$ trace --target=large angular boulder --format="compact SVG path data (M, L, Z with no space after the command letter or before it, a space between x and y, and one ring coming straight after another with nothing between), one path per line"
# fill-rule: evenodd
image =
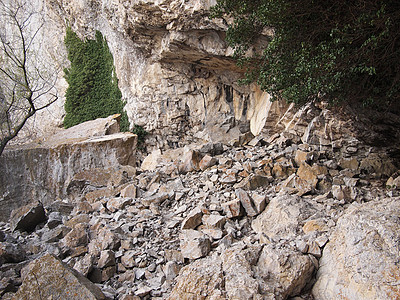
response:
M195 299L225 299L223 292L224 282L222 267L222 260L218 257L207 257L201 260L198 260L183 268L180 272L173 290L168 299L171 300L180 299L184 300Z
M13 297L12 300L23 299L67 299L71 300L86 299L98 300L106 298L99 288L82 275L73 269L71 269L54 256L47 254L29 264L27 268L23 270L23 282L21 286Z
M317 209L301 197L284 194L276 197L272 198L268 206L252 223L252 227L255 232L273 239L278 238L290 239L294 238L301 233L301 223L317 212Z
M400 198L381 200L363 204L353 204L348 210L344 216L339 219L336 229L324 249L317 275L317 280L312 291L315 299L347 299L351 300L362 299L398 299L400 294L399 280L400 276L400 269L398 263L400 259Z
M88 124L79 124L79 130L73 127L60 133L41 144L27 145L18 149L5 151L0 158L0 221L7 221L12 210L34 201L39 198L45 207L58 198L64 199L67 195L67 188L74 176L84 170L104 169L116 169L122 166L135 166L136 162L135 155L137 136L131 133L114 133L115 129L105 129L104 120L100 120L100 125L93 121ZM101 130L89 131L93 127L104 128ZM82 127L89 127L86 131Z
M46 220L46 216L45 211L42 204L38 202L35 202L19 208L12 211L10 219L10 226L13 231L18 230L30 232L34 231L35 227Z
M275 248L271 245L247 245L243 243L239 243L222 252L221 255L216 254L196 261L183 268L176 279L176 284L173 289L169 299L242 299L250 300L259 299L284 299L298 295L312 278L315 269L315 265L311 257L287 248Z

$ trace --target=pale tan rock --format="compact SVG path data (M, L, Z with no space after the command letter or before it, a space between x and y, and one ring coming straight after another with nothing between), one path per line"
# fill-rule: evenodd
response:
M193 150L190 150L182 157L178 167L180 173L185 174L189 172L196 171L197 171L201 168L199 168L199 164L202 158L201 154L197 151Z
M316 258L320 258L322 254L319 245L314 241L313 241L308 244L308 253L316 257Z
M136 255L138 254L137 251L133 250L129 250L128 252L127 250L121 258L121 262L123 266L129 269L134 267L136 266L135 259Z
M397 283L400 273L398 266L399 254L400 224L397 218L400 212L400 203L398 198L381 200L362 204L353 204L338 221L336 229L324 249L320 262L320 267L317 274L317 280L312 291L315 298L324 300L329 299L396 299L400 293L400 289Z
M47 254L29 264L28 269L25 273L22 285L12 299L54 299L58 298L69 299L106 299L101 290L86 278L74 270L66 266L58 259L51 255Z
M314 155L315 157L315 153L311 152L301 151L303 150L297 150L295 156L294 160L297 166L301 166L302 163L309 163L313 158Z
M177 250L170 250L166 249L165 252L165 259L168 261L174 261L178 263L183 263L184 261L184 259L181 252Z
M73 217L64 223L65 226L73 228L74 227L78 224L88 224L90 221L90 216L87 214L80 214Z
M109 187L104 187L106 188L97 189L91 192L89 192L84 195L85 199L91 204L92 204L101 199L109 197L115 196L116 192L116 191L113 190L108 188Z
M168 193L157 193L156 195L148 197L148 198L141 199L141 203L146 207L150 207L151 204L155 204L157 205L161 203L170 197Z
M257 188L267 186L273 179L271 181L271 178L265 176L252 174L246 178L235 187L240 188L241 188L245 190L256 190Z
M202 220L203 213L201 209L198 207L196 207L196 208L192 210L184 220L183 220L181 228L182 230L187 229L194 229L199 225L201 224Z
M311 189L315 189L318 181L316 172L314 170L311 166L306 163L302 163L297 171L297 175L299 178L300 179L306 182L307 182Z
M64 237L62 241L67 247L72 248L78 247L81 246L85 246L88 244L88 240L87 225L82 223L80 223L75 225L71 231Z
M217 228L222 229L225 224L226 220L227 219L223 216L215 214L204 214L202 218L202 222L206 227L211 228Z
M12 210L40 198L44 206L50 205L57 197L64 198L69 194L73 198L80 193L85 186L90 185L83 177L70 184L74 176L86 170L101 169L105 170L118 168L122 165L136 165L135 153L137 136L130 133L115 133L115 134L99 137L93 137L74 143L65 143L49 148L28 148L4 152L0 160L3 167L1 173L2 183L0 187L1 195L6 192L3 187L7 186L7 193L12 201L6 200L0 202L0 219L6 221ZM21 184L20 178L29 178L29 184ZM98 180L93 180L93 185L97 187ZM16 166L22 166L17 171ZM10 171L7 175L4 170Z
M86 254L85 256L77 261L74 266L74 269L84 276L87 277L90 272L92 271L93 267L94 260L94 256L90 255L91 254Z
M154 171L157 166L158 165L162 158L161 150L160 149L156 149L158 150L155 150L144 159L141 165L141 169L144 171Z
M302 228L305 233L314 232L314 231L319 232L325 232L329 230L329 228L327 225L325 220L323 219L315 219L313 220L307 221Z
M296 237L301 231L301 227L302 221L307 219L312 215L318 211L310 204L302 200L302 198L297 196L281 195L271 199L270 203L267 207L252 223L253 230L257 233L264 234L271 238L283 238L290 239Z
M235 199L228 202L222 203L221 206L227 218L233 218L241 216L244 214L243 208L239 199Z
M205 256L209 253L210 249L210 241L208 237L204 234L198 231L189 229L190 230L184 230L179 234L181 252L183 257L193 259L197 259Z
M338 164L340 167L344 169L357 170L359 166L359 163L356 157L352 157L354 158L344 158L340 159L339 163Z
M136 185L132 184L129 184L129 185L122 189L121 192L121 197L134 198L136 198L137 194L137 189Z
M201 160L199 163L199 169L203 171L213 166L217 163L217 159L209 155L205 155Z
M105 251L101 251L100 257L98 263L97 262L97 267L102 269L103 268L109 267L111 266L115 266L116 262L115 258L115 254L113 251L109 250L103 250Z
M308 255L304 255L298 252L284 248L276 249L271 245L265 245L258 260L257 267L257 275L265 278L264 282L260 283L260 289L271 293L278 299L285 299L290 296L298 295L300 292L312 278L314 270L314 264Z
M170 300L181 299L185 300L194 299L208 299L219 300L226 299L222 291L224 283L222 267L222 263L220 259L215 259L211 257L206 257L206 258L198 260L189 265L182 268L176 280L176 283L168 299Z
M252 266L256 265L259 257L260 247L250 247L243 250L241 246L235 247L229 248L220 256L223 263L223 267L225 283L225 289L228 299L261 299L260 290L259 288L260 282L255 278Z
M392 160L387 157L382 157L378 154L376 153L372 153L369 155L361 161L359 168L360 170L372 175L374 173L379 177L383 175L385 176L389 176L393 174L397 169L394 165L392 161Z
M252 199L248 196L247 192L241 189L236 189L235 192L236 195L240 201L245 211L248 216L256 216L258 213L254 203Z
M237 182L236 174L232 173L228 173L230 174L223 174L219 179L219 181L223 184L233 184Z
M112 198L107 201L106 204L107 209L112 212L116 212L119 210L121 210L132 203L131 198L127 198L120 197L116 198Z
M267 197L264 195L262 195L257 193L253 193L251 196L252 199L257 212L257 214L259 214L263 212L266 207L267 203Z
M53 147L64 144L71 144L84 141L89 138L115 134L120 132L119 128L120 114L116 114L110 116L106 118L99 118L94 120L88 121L82 123L72 127L59 132L45 139L45 145L48 147Z

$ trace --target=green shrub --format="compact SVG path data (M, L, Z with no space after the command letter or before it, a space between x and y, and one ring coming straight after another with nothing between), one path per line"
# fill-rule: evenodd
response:
M342 1L326 0L322 1L306 0L217 0L217 4L213 9L213 17L231 16L234 20L227 33L227 41L235 50L235 55L240 65L246 68L247 72L244 83L256 82L264 90L269 92L275 99L280 98L300 104L317 99L327 100L331 103L343 103L348 101L385 109L394 104L398 104L400 93L400 2L396 0L351 0ZM273 33L268 36L268 42L263 45L262 54L249 55L248 50L252 47L262 31L267 29Z
M127 115L123 109L126 104L122 100L122 95L118 85L118 80L115 73L112 55L108 47L107 42L99 31L96 32L94 40L81 40L71 28L67 28L65 43L68 53L68 58L71 63L70 67L64 70L66 80L69 85L66 94L64 126L67 128L86 121L109 116L117 113L121 114L121 131L129 131L129 123Z
M148 133L142 126L135 124L134 123L134 128L130 131L138 136L138 144L139 146L143 144L145 140L145 138Z

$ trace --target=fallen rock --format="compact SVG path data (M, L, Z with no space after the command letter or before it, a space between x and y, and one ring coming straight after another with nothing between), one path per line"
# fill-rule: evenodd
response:
M47 206L57 198L63 199L68 196L67 189L74 175L85 170L117 168L126 165L134 166L137 162L135 153L137 136L131 133L116 133L110 135L80 139L61 140L61 144L35 147L5 151L0 158L2 168L0 172L1 183L0 190L0 195L8 195L0 203L0 221L7 221L12 210L39 199ZM72 193L70 198L75 198L75 193L79 193L86 187L93 188L82 181L76 180L76 186L71 185L68 191Z
M99 288L83 276L73 269L70 268L64 264L58 259L51 255L47 254L27 265L27 269L24 273L22 285L12 299L60 299L97 299L106 299L106 298Z
M136 185L132 184L129 184L129 185L122 189L121 192L121 197L134 198L136 198L137 194L137 189Z
M202 219L203 213L201 209L197 207L196 208L192 210L184 220L183 220L181 228L182 230L187 229L194 229L199 225L202 223Z
M313 261L308 255L304 255L296 251L285 248L276 248L270 244L264 246L257 263L257 275L265 279L260 284L259 289L265 293L270 293L274 295L275 299L286 299L291 296L299 295L302 290L312 278L315 267Z
M259 215L252 223L252 227L255 232L265 235L271 238L283 238L288 239L293 238L300 234L301 234L301 223L315 213L317 209L300 197L285 194L272 198L269 204L262 214Z
M209 155L205 155L201 160L199 163L199 169L203 171L213 166L217 163L217 159Z
M23 261L26 257L26 253L18 244L14 244L7 242L0 242L0 266L1 266L5 263L15 263Z
M227 218L233 218L238 217L243 215L243 208L239 199L235 199L221 204L221 206Z
M190 230L184 230L179 234L180 242L180 246L182 255L184 258L197 259L205 256L209 253L211 245L209 238L204 234L198 231L189 229Z
M251 174L251 175L247 177L241 182L236 186L239 188L241 188L245 190L256 190L257 188L266 186L272 181L271 178L264 176Z
M222 267L222 262L220 258L206 257L206 258L198 260L189 265L182 268L176 280L176 283L168 299L170 300L181 299L225 299L223 291L224 287L224 283Z
M257 246L249 247L244 248L240 245L235 247L229 248L221 255L222 267L224 273L225 287L226 295L228 299L262 299L262 295L267 296L264 292L259 289L260 282L255 278L253 269L256 264L259 257L261 247Z
M10 227L12 231L19 230L30 232L34 231L36 226L42 222L46 221L46 217L43 205L39 202L35 202L24 206L12 211L10 218Z
M399 284L400 272L398 265L400 257L400 219L400 198L394 198L371 202L363 204L352 204L343 217L338 220L337 226L329 241L325 246L317 275L317 280L312 291L315 299L396 299L400 296L400 288Z
M267 204L267 199L266 195L262 195L257 193L253 193L251 196L252 199L257 213L258 214L262 213L265 209Z
M63 243L69 248L73 248L81 246L86 246L88 242L88 240L87 225L83 223L80 223L75 225L71 231L62 239Z
M117 197L119 198L112 198L107 201L106 206L108 210L112 212L116 212L123 209L127 206L131 204L132 200L129 198Z
M254 203L252 199L248 196L247 192L242 189L236 189L235 193L237 197L240 201L245 211L248 216L255 216L259 213L258 212Z
M87 277L88 275L92 270L94 266L93 264L94 262L94 256L90 255L91 254L87 254L82 258L81 258L75 263L74 268L77 271L84 276Z
M105 250L101 252L99 260L97 266L102 269L103 268L114 266L115 266L116 262L115 258L115 254L113 251L109 250Z
M179 164L178 169L180 173L185 174L189 172L195 171L199 170L199 164L202 158L201 154L198 152L194 150L189 150L182 158Z
M222 229L225 224L226 220L227 219L223 216L215 214L206 214L208 215L203 215L202 222L205 226L207 228L217 228Z

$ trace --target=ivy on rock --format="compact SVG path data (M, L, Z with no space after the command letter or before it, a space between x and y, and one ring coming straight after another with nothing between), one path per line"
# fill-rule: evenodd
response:
M123 109L125 104L122 98L122 94L118 86L118 80L116 76L113 58L108 46L106 40L99 31L96 31L95 40L87 39L82 41L71 28L67 28L66 36L64 41L68 52L68 58L70 61L70 67L65 69L65 78L69 85L66 94L64 126L68 128L86 121L109 116L117 113L121 114L121 131L129 131L129 123L127 115Z

